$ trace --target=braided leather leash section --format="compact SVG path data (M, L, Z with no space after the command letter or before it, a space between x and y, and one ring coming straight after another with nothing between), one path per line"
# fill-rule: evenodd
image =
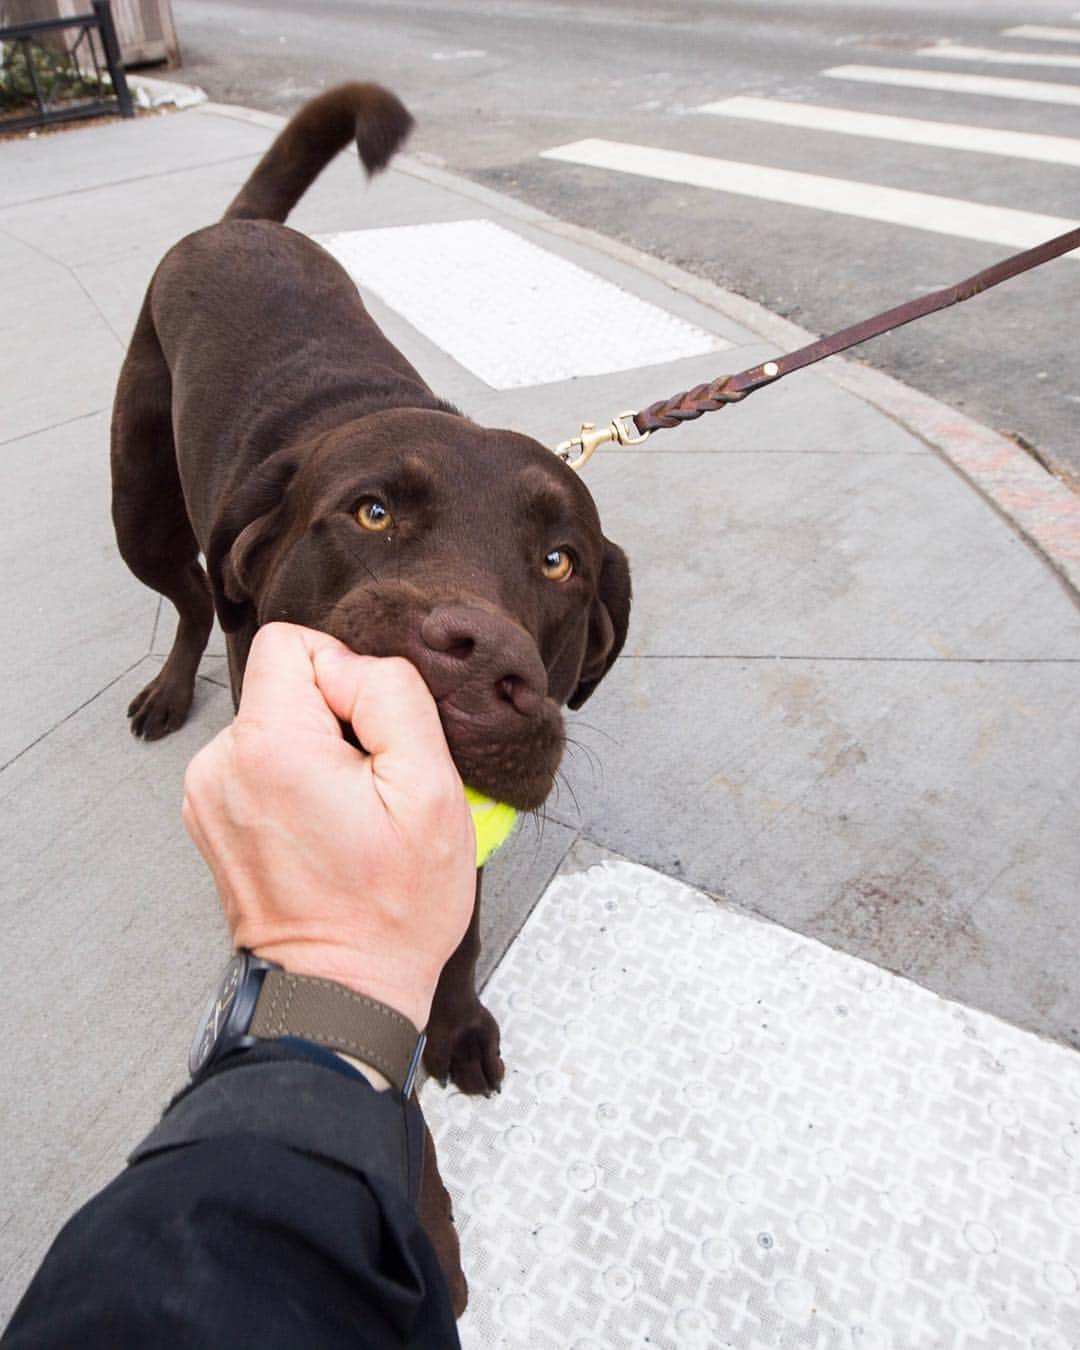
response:
M738 402L745 398L751 390L731 387L733 377L725 376L713 382L699 385L672 398L656 402L635 415L633 421L641 433L674 428L688 421L695 420L710 411L716 411L730 403Z
M751 392L787 374L922 317L971 298L1004 281L1080 247L1080 228L1075 228L1039 245L1011 256L957 284L907 302L769 362L688 390L667 400L654 403L633 416L632 421L642 436L661 429L670 429L746 397Z

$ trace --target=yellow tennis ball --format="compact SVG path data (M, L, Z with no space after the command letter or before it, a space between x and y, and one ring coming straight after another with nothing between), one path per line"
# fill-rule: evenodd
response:
M476 836L476 864L478 868L484 865L492 855L508 838L515 824L518 813L515 808L505 803L498 802L465 785L465 794L473 820Z

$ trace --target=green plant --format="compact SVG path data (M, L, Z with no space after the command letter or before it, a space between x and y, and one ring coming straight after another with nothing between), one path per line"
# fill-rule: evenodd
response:
M111 82L81 70L72 54L52 50L31 41L0 42L0 114L14 112L36 103L35 80L46 104L107 96L111 93Z

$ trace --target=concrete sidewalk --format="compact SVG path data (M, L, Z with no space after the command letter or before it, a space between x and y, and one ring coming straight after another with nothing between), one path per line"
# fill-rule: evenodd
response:
M1056 1187L1039 1271L1001 1261L996 1275L1035 1300L994 1323L951 1295L957 1339L926 1340L887 1319L888 1272L824 1322L804 1254L829 1248L814 1220L790 1271L757 1276L778 1295L783 1335L747 1295L739 1324L701 1299L667 1307L595 1257L616 1235L589 1240L600 1292L582 1299L572 1339L546 1339L511 1289L473 1269L472 1344L625 1344L647 1331L662 1345L1011 1345L1023 1326L1044 1330L1047 1346L1080 1343L1080 1084L1074 1054L981 1016L1080 1046L1077 790L1080 785L1080 519L1075 498L1007 442L858 365L834 361L633 451L601 451L585 473L608 532L632 556L636 606L625 654L573 727L565 790L489 869L485 970L494 968L555 875L562 874L492 983L503 1017L521 1024L510 975L551 941L552 906L587 902L602 878L646 912L675 904L666 943L702 942L699 891L752 970L771 953L813 966L818 990L855 986L876 965L980 1012L967 1013L887 975L885 1002L921 1028L885 1058L936 1044L932 1026L976 1027L935 1070L976 1094L999 1041L1020 1065L1006 1104L1018 1116L989 1140ZM171 242L217 218L270 139L274 120L207 105L196 111L0 145L4 361L0 374L5 600L0 745L5 937L2 966L13 1022L4 1049L4 1242L0 1314L6 1316L59 1222L111 1174L179 1082L197 1004L223 958L223 935L209 881L182 833L178 810L183 765L231 715L220 638L212 638L189 725L150 747L129 737L123 710L169 650L174 620L119 562L108 516L107 422L115 376L150 273ZM791 326L685 275L410 160L365 191L353 160L343 155L305 198L290 221L353 256L373 315L437 390L479 421L512 425L552 445L577 429L798 344ZM688 1039L680 1077L725 1092L717 1039L740 1037L739 1018L720 1030L706 1001L660 1022ZM427 1091L461 1197L476 1160L452 1132L493 1106ZM514 294L495 288L492 314L456 313L451 282L480 258L523 278ZM784 984L743 982L737 1005L783 1027ZM706 1201L658 1191L642 1212L660 1235ZM734 1228L713 1232L710 1271L746 1271ZM543 1257L554 1270L584 1243L568 1210ZM587 1079L559 1101L611 1134ZM612 1014L642 993L615 974L595 995ZM458 1201L467 1250L483 1250L481 1208ZM940 1081L926 1087L944 1141L954 1100ZM588 1320L599 1304L629 1308L638 1330ZM929 1229L893 1188L893 1218L924 1239ZM857 1077L843 1089L851 1120L867 1118ZM772 1231L744 1212L756 1261ZM1002 1251L1023 1245L973 1213ZM623 1142L640 1133L637 1110L623 1103ZM792 1124L775 1097L764 1111L782 1133ZM507 1060L542 1064L508 1035ZM871 1167L852 1194L864 1207L875 1186ZM549 359L585 337L563 373ZM842 1050L817 1083L841 1080ZM411 258L423 284L401 289ZM497 1110L515 1111L513 1076ZM521 1158L543 1141L512 1137ZM533 1007L555 990L532 986ZM732 977L722 964L700 980Z

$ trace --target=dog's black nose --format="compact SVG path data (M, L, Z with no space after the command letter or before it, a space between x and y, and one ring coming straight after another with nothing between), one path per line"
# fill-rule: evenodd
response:
M489 710L493 701L511 706L525 716L539 711L547 692L547 674L535 644L526 631L506 617L477 605L437 606L424 619L419 630L423 645L420 669L436 699L450 697L462 711L480 713Z

